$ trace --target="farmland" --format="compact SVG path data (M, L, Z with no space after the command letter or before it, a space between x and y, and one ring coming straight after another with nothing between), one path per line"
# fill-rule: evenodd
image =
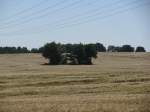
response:
M146 112L150 111L150 53L99 53L97 59L93 59L93 65L56 65L52 66L44 65L48 60L44 59L40 54L1 54L0 57L0 112Z

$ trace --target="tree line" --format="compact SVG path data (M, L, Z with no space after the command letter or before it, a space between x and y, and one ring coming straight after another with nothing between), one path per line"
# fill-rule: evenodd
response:
M0 54L6 54L10 53L8 54L19 53L42 53L42 47L40 48L33 48L30 50L26 47L0 47Z
M120 47L121 46L115 46L112 45L108 46L108 47L107 51L110 52L146 52L145 48L141 46L139 46L135 48L130 45L124 45Z
M0 47L0 54L4 54L8 53L12 54L10 53L29 53L31 51L26 48L28 47Z
M116 46L110 45L106 50L106 48L103 44L99 43L81 44L83 43L75 44L64 44L52 42L50 43L48 43L41 47L37 49L38 48L33 48L30 50L26 48L28 47L0 47L0 52L1 54L10 53L40 53L46 58L49 60L48 64L52 65L65 64L71 64L75 65L80 64L92 64L92 58L97 58L97 52L146 52L145 48L141 46L136 47L136 49L130 45Z
M139 46L135 48L130 45L126 45L120 46L109 45L107 49L103 44L99 43L94 43L96 44L92 44L95 45L97 51L100 52L146 52L145 48L141 46ZM45 46L38 48L33 48L30 50L26 47L0 47L0 54L11 53L42 53L43 51L43 47ZM62 44L60 45L66 46L66 52L68 52L72 51L72 47L76 44Z

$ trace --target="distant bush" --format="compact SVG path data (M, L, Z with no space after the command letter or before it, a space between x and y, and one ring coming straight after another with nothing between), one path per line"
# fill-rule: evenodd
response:
M107 49L108 52L115 52L115 49L116 47L112 45L109 45Z
M134 52L134 47L133 47L130 45L126 45L120 46L122 47L116 46L111 45L109 46L108 47L107 51L110 52Z
M134 52L134 47L133 47L130 45L123 45L120 49L121 52Z
M106 48L103 44L99 43L94 44L96 45L96 50L99 52L106 52Z
M30 52L33 53L39 53L39 49L35 48L32 48Z
M146 52L145 48L141 46L139 46L137 47L135 52Z

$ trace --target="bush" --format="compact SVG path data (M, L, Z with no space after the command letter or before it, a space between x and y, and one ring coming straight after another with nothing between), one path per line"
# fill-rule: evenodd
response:
M141 46L139 46L137 47L135 52L146 52L145 48Z
M122 46L120 51L123 52L134 52L134 47L132 47L129 45L124 45Z

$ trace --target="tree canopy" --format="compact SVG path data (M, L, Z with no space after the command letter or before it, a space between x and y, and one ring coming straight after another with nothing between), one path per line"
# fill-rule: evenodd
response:
M50 42L52 43L46 43L48 44L44 45L42 54L45 58L49 59L49 64L53 64L57 65L58 64L62 64L62 62L66 62L63 60L66 60L66 57L71 58L73 58L70 60L76 60L77 58L77 62L75 63L82 64L92 64L92 58L96 58L97 56L97 52L95 44L81 44L83 43L77 44L62 44L58 43L58 44L54 42ZM69 53L69 55L66 55L67 54ZM64 55L65 52L65 56ZM63 57L62 55L63 53Z
M54 42L50 42L52 43L48 43L44 46L42 54L45 58L49 59L49 64L54 65L60 64L59 63L61 59L61 53L59 47L59 45Z

